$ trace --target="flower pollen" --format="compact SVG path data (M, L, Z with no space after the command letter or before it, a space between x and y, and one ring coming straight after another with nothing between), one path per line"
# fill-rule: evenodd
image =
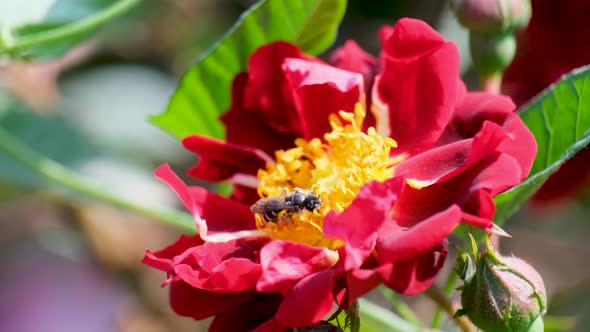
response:
M338 115L332 114L329 119L332 131L324 135L324 141L314 138L308 141L302 138L295 139L295 148L275 151L276 162L266 164L266 169L260 169L257 176L260 181L257 193L262 197L280 196L299 188L318 195L323 204L319 211L312 212L307 210L289 216L284 211L279 214L276 222L266 222L261 214L256 214L257 227L273 239L280 239L303 243L314 246L335 249L342 245L341 241L328 238L323 235L323 219L331 210L342 212L354 199L363 185L373 180L383 181L393 175L393 163L389 157L391 149L397 147L395 140L380 136L372 126L364 133L362 127L366 112L360 104L355 104L354 113L341 111Z

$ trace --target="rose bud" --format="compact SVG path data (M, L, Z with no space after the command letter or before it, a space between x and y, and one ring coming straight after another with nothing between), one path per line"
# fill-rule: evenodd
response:
M546 292L542 278L536 270L522 259L515 257L504 257L495 252L487 237L487 251L475 256L474 260L466 253L459 253L457 268L460 277L464 280L464 284L461 288L461 301L463 309L459 310L456 315L466 315L476 326L485 331L512 331L543 331L542 315L546 313L547 303Z
M513 30L521 28L527 25L531 15L531 5L529 0L453 0L451 3L454 11L460 23L471 31L480 33L493 34L509 30Z

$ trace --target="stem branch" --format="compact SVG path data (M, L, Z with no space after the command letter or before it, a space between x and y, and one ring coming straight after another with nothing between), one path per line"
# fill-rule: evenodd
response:
M0 151L3 151L17 161L25 165L49 181L69 189L87 196L113 205L163 222L177 227L193 235L197 229L191 216L186 213L170 210L160 210L138 205L101 189L67 168L56 162L40 155L19 141L9 133L0 127Z
M0 54L13 52L36 45L54 42L72 37L95 29L112 19L126 12L143 0L122 0L115 3L103 10L91 16L69 24L30 35L30 36L17 37L13 39L8 38L4 38L0 50Z

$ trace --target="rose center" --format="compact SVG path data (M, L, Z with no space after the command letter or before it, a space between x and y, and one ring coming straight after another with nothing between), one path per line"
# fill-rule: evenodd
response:
M276 162L268 163L265 169L260 169L257 176L260 181L257 193L264 198L280 196L297 188L316 194L323 203L319 210L313 212L305 209L300 212L285 216L285 211L281 212L276 221L266 221L262 214L256 214L257 227L273 239L281 239L334 249L341 245L340 241L325 237L323 233L323 219L331 209L341 213L352 201L365 183L374 180L383 181L393 175L393 163L389 157L391 148L398 146L393 139L380 136L373 127L368 128L366 133L362 131L362 124L366 113L361 105L356 104L354 113L341 111L338 116L333 114L329 118L332 131L324 135L324 141L317 138L307 141L301 138L296 140L294 148L276 151Z

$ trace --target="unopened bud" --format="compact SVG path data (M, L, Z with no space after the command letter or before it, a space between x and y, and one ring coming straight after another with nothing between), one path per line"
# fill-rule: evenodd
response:
M481 33L495 33L518 29L527 25L531 15L531 7L530 0L452 0L451 4L460 23L471 31Z
M511 332L526 331L534 332L543 330L542 315L546 312L547 300L543 280L537 271L530 265L521 259L514 257L504 257L495 252L488 240L488 250L476 256L474 261L467 259L468 255L464 253L460 254L458 259L460 271L470 271L470 273L459 273L464 280L462 288L461 301L463 308L457 314L467 316L473 324L485 331Z

